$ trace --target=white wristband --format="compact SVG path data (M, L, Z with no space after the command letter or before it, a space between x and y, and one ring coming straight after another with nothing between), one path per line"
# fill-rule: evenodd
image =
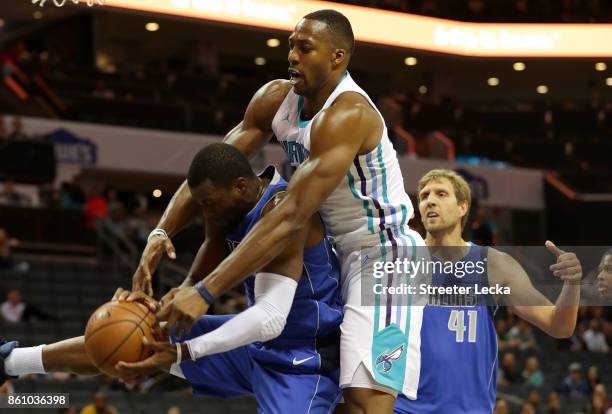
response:
M177 357L176 364L179 365L181 364L182 360L182 350L181 345L180 343L176 343L176 347Z
M152 231L151 232L148 237L147 242L150 242L151 238L155 236L159 236L163 238L164 239L168 239L168 236L165 230L161 228L157 228Z

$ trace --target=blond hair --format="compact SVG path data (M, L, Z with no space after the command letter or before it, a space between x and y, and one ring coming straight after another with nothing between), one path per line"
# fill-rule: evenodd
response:
M447 179L451 182L458 204L467 203L467 209L466 214L462 217L461 222L462 229L464 229L468 219L471 205L471 189L465 179L455 171L447 169L434 169L425 174L419 181L417 196L420 203L420 194L423 188L430 182L434 180Z

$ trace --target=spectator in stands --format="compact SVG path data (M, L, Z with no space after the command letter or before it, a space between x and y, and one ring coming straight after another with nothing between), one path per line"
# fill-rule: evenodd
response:
M527 402L533 405L533 406L536 410L537 411L541 401L541 396L539 391L535 389L531 389L528 393L526 401Z
M15 206L30 206L31 202L30 198L26 195L19 192L15 189L15 184L12 180L8 180L4 182L4 186L3 190L0 194L0 205Z
M594 390L597 385L601 383L601 380L598 366L594 365L593 365L588 368L586 379L589 387L589 394L593 393Z
M106 394L100 391L95 394L93 403L86 406L81 410L80 414L118 414L117 409L113 406L107 403L107 398Z
M543 383L544 379L543 374L539 367L539 360L536 356L532 356L526 359L525 368L522 374L525 384L532 387L540 387Z
M483 206L479 206L475 209L476 213L471 225L472 239L474 243L482 245L491 246L497 244L498 234L498 226L492 211Z
M536 412L535 408L531 403L527 402L526 402L522 404L520 410L520 414L536 414Z
M77 414L77 412L75 408L73 407L66 407L68 408L64 408L60 409L58 413L61 414Z
M495 408L494 410L494 414L508 414L510 413L507 401L503 399L498 399L496 402Z
M561 405L560 398L558 393L554 391L552 391L548 396L547 406L546 413L549 414L560 414L561 412Z
M586 380L582 378L582 367L580 363L576 362L569 365L569 375L564 379L559 388L559 393L562 395L568 396L572 398L578 398L582 396L587 395L589 390Z
M97 221L102 218L106 218L108 214L108 204L106 199L96 189L92 189L91 193L85 204L84 209L86 224L88 228L95 229Z
M592 395L591 404L593 408L599 408L599 411L592 411L595 413L606 413L611 407L611 403L608 397L606 388L604 384L598 384L595 388Z
M501 385L507 386L513 384L519 383L521 380L521 376L519 372L515 355L511 352L507 352L503 355L502 360L499 381Z
M589 329L584 333L583 337L586 347L590 352L599 353L609 353L609 347L605 336L601 330L600 321L594 318L590 321L589 325Z
M23 132L23 123L21 117L17 116L14 116L12 122L13 131L9 134L8 138L11 140L26 140L30 138Z
M60 200L62 208L79 210L83 208L82 198L83 198L82 191L77 185L66 182L62 182L60 190Z
M498 338L498 350L503 351L506 349L508 340L507 334L508 332L506 319L500 318L495 321L496 331Z
M181 414L180 408L175 406L171 406L167 411L166 414Z
M534 335L531 326L525 321L521 319L518 319L517 324L509 330L508 335L508 340L507 347L512 349L516 349L523 352L536 349L536 343Z
M0 315L4 321L12 323L18 323L22 321L30 321L34 319L41 320L57 320L57 317L46 313L22 300L20 292L18 289L9 289L6 295L6 300L0 306Z
M11 253L11 242L9 236L4 228L0 228L0 269L8 269L12 268L14 264Z

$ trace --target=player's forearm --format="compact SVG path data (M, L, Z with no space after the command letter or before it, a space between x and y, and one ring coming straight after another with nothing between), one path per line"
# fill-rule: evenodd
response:
M175 235L191 221L197 214L198 210L198 206L193 200L188 186L186 181L184 181L175 193L168 205L157 226L157 227L165 230L169 237L173 237Z
M292 241L299 235L302 228L309 221L301 220L292 212L290 204L283 205L284 201L273 210L262 218L248 235L228 257L213 271L204 280L204 285L214 297L217 297L241 282L250 275L262 269L289 246Z
M580 284L576 282L566 281L558 298L555 304L554 311L551 320L551 327L555 334L554 336L560 338L565 338L569 337L573 334L576 324L580 298Z

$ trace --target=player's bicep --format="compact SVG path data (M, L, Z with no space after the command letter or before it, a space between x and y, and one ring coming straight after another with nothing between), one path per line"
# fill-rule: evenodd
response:
M255 93L247 107L242 121L225 136L224 142L234 146L249 158L255 155L269 140L272 135L272 121L278 108L282 102L288 90L286 82L275 80L264 85Z
M495 251L491 251L489 259L490 272L489 273L490 280L500 283L510 288L510 293L504 298L507 305L511 307L517 315L542 329L547 323L550 316L551 310L554 306L545 296L534 287L528 275L520 264L514 258L507 254Z

